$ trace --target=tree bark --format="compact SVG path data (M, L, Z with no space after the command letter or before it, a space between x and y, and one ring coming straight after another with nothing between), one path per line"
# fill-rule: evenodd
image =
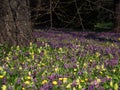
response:
M29 1L27 0L0 0L0 10L1 8L0 13L0 44L4 44L6 43L10 45L15 45L24 46L29 45L30 42L34 42L35 40L34 36L33 35L31 24L30 18L29 5Z
M115 0L115 12L114 17L115 21L114 25L115 23L114 27L115 25L114 30L115 32L120 33L120 0Z

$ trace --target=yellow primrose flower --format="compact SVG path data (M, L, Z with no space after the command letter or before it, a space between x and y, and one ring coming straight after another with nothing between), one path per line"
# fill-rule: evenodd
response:
M25 62L22 62L22 64L25 64Z
M34 59L34 52L29 53L31 54L32 59Z
M100 74L103 74L102 70L101 72L100 70Z
M56 66L55 71L58 72L59 70L58 66L57 68Z
M85 80L86 81L88 81L87 77Z
M11 52L10 53L9 51L8 56L11 56Z
M22 88L22 90L25 90L25 88Z
M0 71L3 71L3 67L0 66Z
M59 83L57 81L53 81L52 83L53 85L57 85Z
M67 82L67 78L63 78L63 83L66 83Z
M42 84L46 84L48 81L47 80L43 80L42 83Z
M114 46L113 42L111 45L112 46Z
M35 58L33 54L32 57L33 60Z
M5 76L2 75L0 75L0 79L1 79Z
M30 46L32 46L32 42L30 42Z
M26 79L30 80L32 78L29 76L27 76Z
M62 48L59 48L60 51L62 51Z
M79 78L78 80L77 78L76 83L79 84L80 82Z
M6 85L2 85L1 89L3 90L7 90L7 86Z
M59 78L60 81L64 79L63 78Z
M6 57L7 62L9 59L10 61L9 57Z
M3 53L4 54L6 54L5 50Z
M18 50L20 50L20 46L18 44L17 49Z
M76 72L72 73L75 75L76 75Z
M116 69L113 69L113 72L116 72Z
M14 67L12 67L11 70L14 70Z
M19 70L22 70L22 67L20 65Z
M98 52L96 52L96 57L99 57L100 55L100 53Z
M80 80L80 82L84 83L85 81L84 80Z
M117 39L120 41L120 38Z
M29 50L33 51L33 47L31 46L30 45Z
M102 64L101 67L101 69L104 69L104 64Z
M87 64L85 63L82 65L85 67L87 67Z
M44 54L45 55L47 56L47 51L45 49Z
M38 49L39 54L41 51L41 49Z
M40 65L45 66L45 64L43 63Z
M79 84L78 87L80 89L83 87Z
M114 90L118 90L119 87L117 83L115 83L114 88Z
M100 66L98 65L97 64L96 69L100 69Z
M108 80L109 79L113 78L111 76L107 76Z
M79 68L80 64L78 62L76 65L79 70Z
M75 68L74 71L75 72L78 70Z
M80 64L78 61L75 63L79 65Z
M44 71L42 74L43 77L47 72L48 71Z
M33 51L29 54L34 55L34 51Z
M98 78L96 81L98 82L96 83L100 83L101 81L102 80Z
M28 75L31 75L31 72L28 72Z
M36 65L40 67L42 65L38 64Z
M89 61L92 62L94 61L90 59Z
M30 85L30 81L25 81L24 83L28 85L29 83Z
M3 75L5 76L6 75L6 71L3 71Z
M104 71L107 69L105 68L101 69Z
M71 88L71 83L67 85L66 88Z
M110 84L110 86L113 87L113 81L111 79Z
M73 86L73 90L76 90L75 86L74 88Z

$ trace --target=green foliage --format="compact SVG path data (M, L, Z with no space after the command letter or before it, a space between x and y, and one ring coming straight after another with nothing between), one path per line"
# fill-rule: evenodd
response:
M99 23L96 23L94 26L95 30L102 30L100 31L112 30L113 26L113 23L111 22L105 23L107 22L103 22Z
M71 40L72 44L74 47L73 48L61 47L57 48L53 48L47 43L45 39L40 41L45 44L43 45L45 46L38 47L34 44L30 43L30 47L18 47L20 46L8 48L10 47L5 47L9 49L3 52L9 52L5 55L7 56L3 55L6 53L2 53L3 56L6 56L1 58L1 61L4 62L0 67L0 87L9 89L10 87L14 90L25 90L23 89L29 90L33 90L47 87L47 85L51 85L52 83L52 89L54 90L58 90L58 88L62 90L80 90L84 88L88 88L90 85L94 85L95 83L95 87L96 89L98 84L104 88L106 89L115 88L117 90L120 77L119 78L120 70L120 61L116 66L112 67L108 65L106 66L105 67L105 62L110 61L113 57L109 56L109 54L104 54L105 50L104 49L96 51L95 52L91 54L91 50L89 49L86 53L86 49L92 44L86 44L92 42L90 41L86 41L86 43L80 43L78 39L74 40L75 39ZM106 47L106 45L109 47L113 48L113 46L111 43L105 43L100 47ZM82 51L81 54L85 56L77 55L78 51ZM97 43L93 42L97 45L95 46L100 46L100 43ZM114 45L114 47L119 49L120 47L116 45ZM6 83L2 84L4 79L6 79ZM113 81L113 86L109 83ZM106 81L102 82L103 79L106 79ZM102 24L98 24L99 27ZM0 50L3 50L2 46ZM3 89L1 90L5 90L7 89ZM118 53L117 50L116 53Z
M104 23L98 23L95 25L93 26L96 28L100 28L107 29L111 29L113 27L113 23L111 22L107 23L103 22Z

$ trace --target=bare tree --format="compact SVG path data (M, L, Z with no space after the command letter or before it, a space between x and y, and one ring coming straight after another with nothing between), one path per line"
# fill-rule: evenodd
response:
M35 40L33 36L31 25L30 19L29 6L29 0L0 0L0 44L2 44L6 43L10 45L17 45L24 46L29 45L29 42L34 42Z
M50 0L50 28L52 29L53 24L52 26L53 23L52 22L52 0Z
M115 26L114 31L116 32L120 32L120 0L115 0L114 3L115 1L114 5L115 3L115 12L114 16L115 22Z

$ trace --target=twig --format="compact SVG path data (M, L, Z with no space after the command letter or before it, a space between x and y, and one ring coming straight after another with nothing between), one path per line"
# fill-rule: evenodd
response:
M78 7L77 2L78 1L74 0L75 2L75 4L77 11L79 18L83 31L85 31L85 28L82 21L82 17L81 17Z
M95 4L97 3L95 3L90 0L85 0L91 3L92 4L93 4L99 7L100 8L101 8L109 12L113 13L115 12L111 10L97 4L97 5Z

